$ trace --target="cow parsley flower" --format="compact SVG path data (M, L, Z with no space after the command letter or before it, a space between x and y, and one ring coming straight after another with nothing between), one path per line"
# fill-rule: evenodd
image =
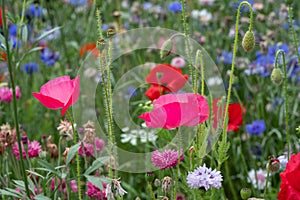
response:
M221 186L221 182L223 181L222 177L221 172L216 170L217 169L212 170L211 168L207 168L205 164L204 163L203 167L199 167L195 170L193 172L189 172L187 179L188 186L193 189L196 189L203 188L206 190L213 188L215 188L219 189Z

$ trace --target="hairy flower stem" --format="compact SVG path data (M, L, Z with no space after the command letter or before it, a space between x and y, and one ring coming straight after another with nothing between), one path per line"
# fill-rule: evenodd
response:
M178 156L177 165L175 171L175 178L174 182L175 180L174 188L173 199L176 199L178 186L178 182L180 170L179 168L181 157L181 148L182 140L181 136L182 138L181 131L179 129L179 128L176 129L178 133Z
M27 196L30 198L30 193L28 185L28 182L26 174L24 162L23 157L21 141L21 136L19 128L19 124L17 108L16 92L15 87L16 87L15 83L13 66L12 61L12 56L10 50L8 38L8 30L6 22L5 2L6 1L2 0L2 8L1 6L2 12L3 26L2 26L4 34L7 58L8 67L11 84L12 90L13 99L12 100L13 107L14 119L16 130L18 147L19 151L21 167L23 175L23 179Z
M110 37L109 41L108 50L104 49L100 52L99 66L102 80L102 85L104 93L105 101L105 108L106 116L108 124L107 130L108 134L108 141L110 142L110 146L109 148L111 152L113 159L110 159L109 176L109 178L113 179L114 177L113 171L112 167L116 166L115 163L117 159L117 153L114 148L115 144L115 138L113 130L113 118L112 99L111 78L111 72L110 67L112 60L111 61L112 55L112 40ZM101 13L100 9L97 9L96 16L97 14L98 32L99 41L103 40L102 28L101 30L102 24ZM106 63L102 62L106 59ZM105 72L106 74L107 77L105 77ZM103 45L101 44L97 43L99 44L97 45ZM117 174L114 175L117 176Z
M82 200L81 184L81 180L80 178L81 174L80 165L80 160L79 155L77 150L76 155L77 172L77 177L78 193L78 199L81 200ZM69 111L67 111L67 115L72 126L73 138L73 142L75 146L77 143L77 133L74 127L74 122L72 117ZM83 149L84 149L83 145L82 148Z
M186 51L188 58L188 63L189 73L192 78L192 85L194 89L194 85L198 83L196 82L195 77L195 72L193 71L192 60L191 50L190 46L189 37L188 26L186 19L186 11L185 2L187 0L181 0L182 10L182 18L184 31L185 39L185 43Z
M242 1L244 2L241 2L238 8L236 19L235 32L235 36L233 53L231 70L229 82L229 86L227 95L227 99L226 103L224 120L223 125L222 139L221 143L224 145L227 141L227 137L228 117L228 110L230 102L231 97L231 93L232 89L234 72L235 66L236 55L238 44L238 38L239 24L240 14L240 10L243 5L247 5L249 7L250 11L250 20L249 31L252 31L253 23L253 13L251 5L246 1ZM222 161L219 161L218 166L218 170L220 170L222 163Z
M293 36L293 40L295 47L296 53L298 60L299 65L300 63L300 54L298 50L299 44L298 46L298 41L295 30L293 23L293 13L291 5L288 7L289 21L289 22L291 30Z
M275 63L275 68L278 68L278 62L279 54L281 54L282 55L284 71L284 87L285 105L285 120L286 136L286 140L288 147L288 161L290 158L290 144L289 127L289 123L288 106L288 100L287 83L287 72L285 58L285 54L283 50L281 49L276 52Z

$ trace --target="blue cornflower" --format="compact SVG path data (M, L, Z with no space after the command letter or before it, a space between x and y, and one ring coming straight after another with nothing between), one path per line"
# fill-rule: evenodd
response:
M47 66L53 66L55 63L59 58L59 53L57 52L52 52L50 49L46 48L42 50L40 54L41 61Z
M33 73L38 71L39 67L38 69L38 64L33 62L29 62L31 63L27 63L23 65L23 69L26 73L30 74L34 74Z
M217 58L218 61L223 63L225 65L231 65L232 63L233 53L231 52L223 51L220 57Z
M105 24L102 24L102 31L105 32L109 29L109 25Z
M282 49L285 53L286 54L288 53L289 49L288 45L283 43L277 43L272 46L269 46L268 49L268 56L274 57L275 59L276 53L279 49Z
M43 11L42 7L38 6L37 5L32 3L32 4L29 5L29 7L25 13L26 16L31 17L35 17L40 18L42 15L42 9Z
M240 1L231 3L231 7L235 8L237 10L241 2L246 1L244 0L238 0ZM248 6L244 5L243 5L240 10L240 12L249 12L249 10ZM253 8L254 1L255 0L246 0Z
M17 36L17 26L15 24L11 24L9 27L8 31L10 36Z
M246 131L251 134L258 135L259 135L265 131L266 130L266 126L264 120L255 120L257 121L253 121L252 124L247 124L246 127Z
M182 10L182 6L180 2L174 2L170 4L168 8L169 8L170 11L177 13L177 12L181 12Z
M87 4L87 0L71 0L70 3L71 4L75 6L82 6L86 4Z
M146 10L150 9L153 5L151 2L145 2L143 5L143 9Z
M127 94L126 92L125 98L129 99L133 97L136 97L137 95L136 88L132 86L129 86L127 89Z

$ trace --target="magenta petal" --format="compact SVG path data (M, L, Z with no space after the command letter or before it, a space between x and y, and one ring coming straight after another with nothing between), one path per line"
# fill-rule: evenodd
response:
M32 92L32 95L37 99L46 107L50 109L57 109L62 108L64 104L58 100L51 98L53 97L46 96L42 94L34 92Z
M69 106L73 105L77 100L80 92L80 76L78 76L73 80L71 82L73 86L73 88L72 93L71 93L68 101L64 106L62 110L61 114L63 117L65 113Z
M157 99L153 101L154 109L150 112L146 114L148 115L139 118L146 120L146 125L151 128L163 128L168 129L175 128L181 126L195 126L200 123L202 123L208 119L209 115L209 107L207 102L205 98L198 94L188 93L182 94L171 94L163 95Z

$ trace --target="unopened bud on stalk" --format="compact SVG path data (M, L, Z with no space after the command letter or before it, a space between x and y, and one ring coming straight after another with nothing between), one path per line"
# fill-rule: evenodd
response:
M99 39L98 41L97 39L97 46L98 50L102 51L105 47L106 43L107 42L103 39Z
M280 168L280 163L279 159L275 158L273 159L271 159L269 163L267 165L267 169L268 169L272 172L278 172Z
M282 70L281 72L280 68L274 68L271 74L271 78L272 82L278 85L280 85L282 81L283 77Z
M169 39L165 41L162 46L160 52L160 56L162 60L164 58L171 54L172 49L173 45L173 43L171 39Z
M248 30L245 34L242 41L242 45L243 49L247 52L251 51L254 47L255 43L255 37L253 32Z
M173 184L172 183L173 181L171 177L167 176L163 178L162 183L162 188L163 192L167 192L165 193L169 192Z

